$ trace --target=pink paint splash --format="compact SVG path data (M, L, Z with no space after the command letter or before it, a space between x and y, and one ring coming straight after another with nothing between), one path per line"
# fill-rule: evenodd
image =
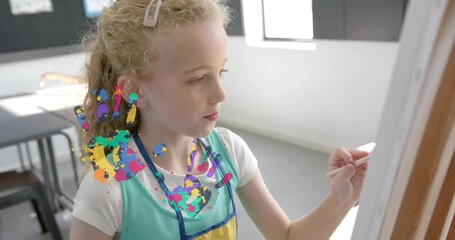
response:
M119 169L115 175L114 178L117 182L124 181L128 180L126 176L126 172L122 169Z
M207 170L208 166L207 162L204 162L200 164L200 166L199 164L197 168L199 172L205 172Z
M173 194L169 196L169 200L172 201L174 201L176 204L177 206L178 204L182 199L182 196L179 194Z
M227 173L220 182L218 182L215 186L216 188L220 188L226 185L233 177L232 173Z
M188 208L188 212L193 213L195 211L195 207L193 205L189 204L187 204Z
M136 174L137 173L145 168L145 164L141 164L140 166L139 161L134 161L130 163L129 167L132 173Z
M123 92L122 89L121 85L117 85L115 89L115 91L113 97L115 104L113 108L113 112L112 117L113 120L117 120L120 119L121 114L120 113L120 105L122 97Z

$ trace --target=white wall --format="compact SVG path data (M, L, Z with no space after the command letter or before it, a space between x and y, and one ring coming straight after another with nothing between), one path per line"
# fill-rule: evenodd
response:
M330 151L337 146L354 147L375 140L376 135L391 76L392 70L399 44L386 42L330 41L317 41L317 49L313 51L303 51L246 47L243 37L230 37L230 48L228 64L229 71L225 76L225 86L229 97L222 107L221 120L255 130L264 132L268 135L325 151Z
M393 65L398 47L398 43L360 42L346 41L318 41L316 51L284 50L246 47L243 37L230 37L230 54L228 64L229 71L225 76L225 86L229 97L222 107L221 120L225 123L248 128L268 135L325 151L329 151L336 146L352 147L375 140L379 122L389 83ZM83 53L5 64L0 64L0 96L29 91L37 90L41 75L45 72L57 72L79 76L85 57ZM3 160L0 169L9 168L18 162L14 149L0 149L1 156L12 156L8 162ZM65 146L57 142L56 150L58 155L65 155Z
M84 63L85 55L80 53L71 54L53 57L37 59L26 61L8 63L4 64L0 64L0 97L16 93L27 92L33 91L39 88L39 84L42 74L46 72L56 72L74 76L80 75L81 71L80 71Z

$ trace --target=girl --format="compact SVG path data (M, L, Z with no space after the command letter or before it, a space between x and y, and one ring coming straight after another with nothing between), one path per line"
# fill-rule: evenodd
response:
M88 92L85 103L86 128L88 140L100 136L115 139L110 133L123 130L123 137L131 136L130 141L122 141L128 145L128 153L137 155L136 171L123 176L123 181L106 183L93 180L101 169L103 178L110 175L109 171L94 165L95 169L88 172L77 193L74 209L70 239L236 239L237 223L233 194L235 190L250 217L266 239L328 239L341 221L358 199L367 165L355 167L352 162L369 153L339 148L329 158L330 169L344 168L331 179L331 191L317 209L301 219L291 222L266 188L254 156L244 141L234 133L224 128L214 128L220 113L220 104L226 97L221 80L227 58L227 38L224 28L229 23L230 11L221 0L132 0L118 0L109 8L105 9L98 21L97 32L92 40L91 57L87 66ZM109 99L101 97L99 88L113 95L121 93L123 98L131 103L122 102L118 111L122 113L120 119L111 118L105 114L100 122L99 113L100 106L112 105ZM135 123L127 122L127 117L137 105L138 110Z

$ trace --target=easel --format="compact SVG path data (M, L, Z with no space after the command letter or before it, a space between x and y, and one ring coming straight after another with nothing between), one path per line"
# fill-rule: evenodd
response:
M455 196L455 50L454 42L455 36L455 0L414 0L410 2L401 37L401 44L377 140L377 146L370 162L369 170L360 200L361 204L352 239L359 240L372 239L453 239L454 228Z

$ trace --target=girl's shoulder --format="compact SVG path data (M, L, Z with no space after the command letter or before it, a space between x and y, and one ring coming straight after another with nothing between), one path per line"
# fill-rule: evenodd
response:
M241 145L245 144L246 145L245 141L238 135L232 131L227 128L223 127L217 127L213 130L216 131L222 140L225 144L234 145Z
M214 129L218 134L224 143L227 151L230 156L233 163L238 173L239 179L238 183L237 188L242 187L252 179L256 173L258 168L258 162L255 156L243 138L238 135L232 131L226 128L218 127Z
M76 194L72 215L77 218L91 225L96 227L108 235L113 236L121 227L121 223L123 211L123 204L120 184L114 181L107 183L95 179L93 168L84 177Z
M235 158L239 156L239 154L242 156L246 153L253 155L248 145L242 137L230 130L226 128L222 127L218 127L213 130L217 132L224 144L231 156Z
M93 200L101 199L108 200L113 199L117 199L117 195L121 197L121 193L120 184L114 180L105 182L103 182L95 178L94 170L90 169L84 177L80 185L76 195L76 200L81 199L90 198Z

